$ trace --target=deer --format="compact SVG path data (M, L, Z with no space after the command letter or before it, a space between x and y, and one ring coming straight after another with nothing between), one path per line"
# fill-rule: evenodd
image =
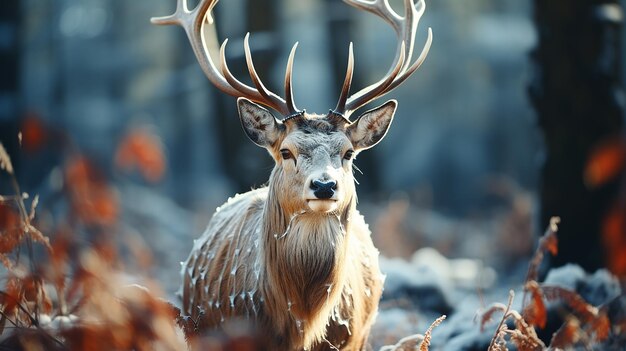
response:
M225 321L235 318L250 320L266 338L269 350L361 350L366 348L368 336L376 315L384 281L378 262L379 251L373 245L369 228L358 210L353 161L358 154L378 144L387 133L397 107L396 99L360 114L354 121L350 119L353 112L396 88L417 70L425 60L432 42L432 29L428 29L426 42L419 56L413 61L414 44L418 23L425 9L425 0L404 0L404 16L399 15L386 0L343 0L349 5L376 15L392 26L397 38L395 57L386 75L377 82L350 95L354 66L353 43L349 44L347 71L337 105L326 114L313 114L297 108L292 89L292 74L297 42L292 48L287 61L284 83L285 98L267 89L254 68L249 42L249 32L244 39L244 53L252 85L245 84L233 76L227 64L225 50L228 38L218 48L217 41L207 37L215 24L212 12L218 0L201 0L190 10L187 0L177 0L176 12L169 16L153 18L152 23L159 25L177 25L183 28L203 72L214 86L225 94L236 97L239 117L245 133L254 144L266 149L275 162L266 186L232 197L214 213L204 233L197 239L181 270L182 311L196 322L196 332L219 328ZM219 62L215 62L210 53L219 53Z

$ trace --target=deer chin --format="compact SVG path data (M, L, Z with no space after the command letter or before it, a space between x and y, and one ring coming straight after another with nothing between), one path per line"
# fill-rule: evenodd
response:
M328 213L337 210L338 206L338 201L331 199L310 199L306 201L308 206L313 212Z

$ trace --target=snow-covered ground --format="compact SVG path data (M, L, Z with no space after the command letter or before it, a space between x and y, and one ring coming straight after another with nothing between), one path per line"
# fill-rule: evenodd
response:
M381 248L380 267L386 276L385 287L377 319L369 337L374 351L385 345L390 345L407 336L424 332L435 319L445 314L447 318L442 324L434 329L431 350L486 350L495 332L498 320L491 321L481 333L477 316L492 303L507 303L510 289L516 293L511 308L521 312L524 283L528 259L534 239L531 234L520 229L533 227L524 219L531 220L526 208L506 212L498 217L481 220L454 220L429 211L418 210L409 207L399 210L397 204L390 203L385 206L366 205L373 222L372 227L374 232L383 230L388 240L402 240L400 244L383 242L383 246L393 251L394 246L411 247L412 243L428 244L407 256L391 258ZM151 194L148 190L132 186L123 188L125 227L137 231L155 255L155 266L151 273L161 284L168 298L176 303L175 293L180 282L179 263L185 259L195 239L212 214L196 215L163 198ZM589 275L578 267L571 265L550 271L545 283L559 285L576 291L595 307L604 304L621 294L620 283L604 270ZM501 243L511 239L507 229L526 236L506 245ZM380 244L382 239L379 232L373 237ZM402 238L396 232L401 232L409 237ZM622 308L614 307L619 312L624 313ZM493 258L487 255L493 251ZM447 251L445 255L438 250Z
M464 350L486 350L496 330L500 315L481 329L479 316L492 303L507 303L510 289L516 293L511 306L512 310L522 311L523 285L526 273L521 264L519 270L510 272L509 276L497 278L494 268L483 267L478 261L447 259L432 249L426 248L416 252L411 261L381 259L381 268L388 276L378 318L372 332L370 340L375 349L387 344L391 344L407 335L424 332L433 321L444 313L448 317L432 334L431 350L459 351ZM543 284L560 286L576 292L591 305L607 309L611 323L623 323L626 300L619 281L606 270L600 270L592 274L587 273L574 264L552 269L547 276ZM547 332L538 331L539 336L547 337L546 344L554 331L560 326L561 321L557 304L549 304ZM626 343L624 336L615 336L601 346L603 350L624 350Z

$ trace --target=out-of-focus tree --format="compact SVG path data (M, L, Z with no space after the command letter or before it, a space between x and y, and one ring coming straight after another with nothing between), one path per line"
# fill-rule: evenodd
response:
M602 237L603 225L607 214L618 199L621 169L601 184L591 184L585 177L585 168L595 149L601 144L620 137L623 129L624 100L621 84L621 39L623 19L623 12L618 0L587 1L583 0L534 0L534 15L538 36L538 45L531 55L534 66L534 75L529 87L529 94L538 115L539 124L544 133L546 156L541 176L541 226L545 227L552 216L561 216L562 223L559 233L559 253L552 261L552 266L559 266L569 262L574 262L591 271L607 265L606 256L608 248Z
M0 140L10 154L17 155L18 145L17 133L18 135L20 107L18 101L19 89L19 59L18 42L20 14L18 1L4 1L0 3L0 122ZM19 160L14 156L13 162L17 164Z
M228 46L227 58L234 75L244 82L248 81L249 73L246 66L243 48L243 41L238 39L243 37L246 31L251 33L250 44L255 67L260 76L269 81L271 70L276 67L276 61L281 48L281 42L278 38L277 25L277 1L273 0L265 1L244 0L230 4L224 3L215 9L222 18L233 16L239 17L240 21L218 21L217 35L220 41L228 37L234 38ZM217 89L211 89L215 96L218 133L223 150L221 154L223 165L230 180L234 183L237 191L244 191L253 186L258 186L264 183L267 177L266 172L258 172L259 169L271 169L271 162L265 151L248 142L243 135L237 111L236 100L227 96ZM280 96L282 90L276 90Z
M325 13L332 14L326 19L327 33L328 52L330 56L332 79L333 94L330 95L338 99L343 82L345 78L347 64L348 50L348 43L354 40L357 29L354 18L364 14L342 2L331 0L325 0ZM366 176L358 177L360 194L364 194L380 188L380 174L377 169L377 161L375 152L366 152L359 155L358 166L359 170ZM357 74L353 78L352 87L353 93L365 85L372 82L364 82L362 75ZM380 101L375 101L371 106L382 103L384 99ZM360 113L356 113L352 118L356 118Z

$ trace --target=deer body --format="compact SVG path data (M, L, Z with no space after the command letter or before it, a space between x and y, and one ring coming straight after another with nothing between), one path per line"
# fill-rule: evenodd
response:
M240 113L245 130L255 143L266 147L276 162L267 186L233 198L217 211L204 234L196 244L183 268L183 310L199 321L202 327L216 327L227 318L238 317L251 318L256 321L263 335L269 336L270 349L285 350L343 348L347 350L360 350L365 345L382 290L382 275L378 267L378 252L373 246L368 227L356 209L356 197L351 165L354 151L374 144L382 138L391 121L396 105L393 101L365 114L364 122L351 125L344 119L333 114L326 116L311 116L303 114L286 121L278 121L266 110L246 100L239 100ZM315 187L317 181L335 184L331 188Z
M291 78L296 45L291 50L285 76L285 99L279 97L264 86L254 68L247 35L243 43L246 61L254 87L242 83L231 74L225 59L226 40L220 47L220 64L213 62L209 51L214 50L205 39L205 26L214 23L210 12L218 0L200 0L195 8L189 10L187 0L179 0L175 15L153 19L156 24L176 24L184 28L205 74L218 89L238 98L239 115L244 131L255 144L266 149L276 162L267 187L236 196L217 210L201 238L195 241L194 247L182 269L183 280L182 291L183 311L197 321L200 329L215 328L229 318L246 318L252 320L268 340L270 350L361 350L365 348L368 334L375 317L382 288L382 275L378 267L378 252L373 246L368 228L356 207L357 199L353 174L353 159L360 152L376 145L385 135L393 119L397 103L391 100L351 121L349 117L357 109L392 90L417 70L426 57L432 38L430 29L426 45L415 62L411 63L417 25L425 7L424 0L404 0L405 16L398 15L385 0L343 0L348 4L375 14L391 25L399 39L393 64L384 78L350 96L354 60L351 43L349 53L348 68L338 103L327 115L308 114L296 107L292 92ZM270 108L284 117L279 120L260 104Z
M271 186L235 197L221 208L214 216L207 230L196 244L184 267L183 298L184 310L206 327L218 327L222 320L234 317L255 318L262 334L270 336L268 348L272 350L329 349L330 345L351 350L360 350L363 346L372 323L382 289L381 274L378 268L377 252L370 240L368 228L359 212L346 213L351 219L349 224L346 217L301 215L293 220L288 231L289 221L282 213L271 213L274 206ZM221 264L215 264L215 258L224 260ZM194 277L201 277L202 281L193 281ZM198 315L201 309L205 311L204 316Z

